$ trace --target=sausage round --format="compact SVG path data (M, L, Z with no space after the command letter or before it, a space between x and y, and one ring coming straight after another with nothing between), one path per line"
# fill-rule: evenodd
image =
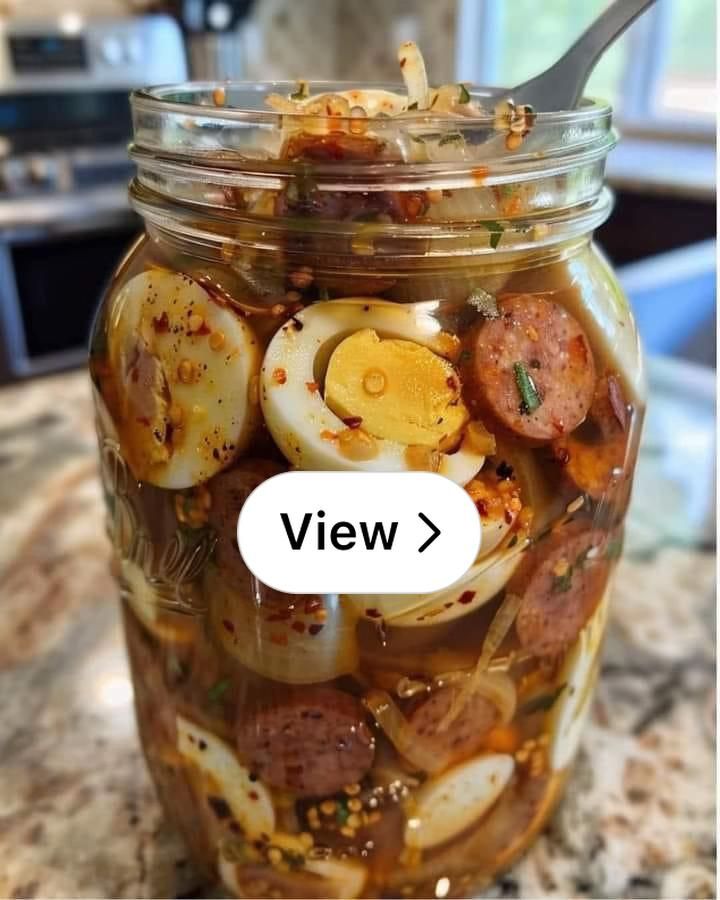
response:
M236 730L237 747L246 764L266 783L304 796L325 795L337 792L345 785L359 781L370 768L374 755L374 739L365 721L365 710L356 698L335 688L314 686L303 689L284 691L274 700L247 714L240 708Z
M521 437L539 442L556 439L571 431L584 420L592 401L595 384L595 365L588 339L578 322L561 306L541 296L529 294L507 295L498 302L499 317L484 320L472 336L468 361L463 368L471 403L492 415L503 426ZM527 378L540 404L531 409L520 389L520 377Z
M553 443L553 449L556 457L564 467L565 472L576 486L596 500L600 499L614 486L620 487L628 478L626 462L631 415L618 378L611 374L599 377L586 422L578 431Z
M425 699L413 707L408 716L409 721L415 731L427 746L436 752L439 759L446 759L446 764L450 765L472 756L482 747L487 732L496 724L498 716L496 709L490 701L476 693L470 698L447 729L443 731L438 731L438 726L448 712L458 692L456 688L444 687L433 692Z
M554 656L572 644L600 601L607 580L609 567L604 553L607 542L607 535L584 522L572 522L543 540L532 550L508 586L508 591L522 595L523 600L515 622L516 632L521 646L536 656Z
M239 513L251 492L266 479L282 471L280 467L269 461L256 460L243 463L242 467L228 470L218 475L209 482L211 505L208 517L209 524L216 532L215 560L229 584L236 588L248 586L250 575L239 552L237 541L237 525Z

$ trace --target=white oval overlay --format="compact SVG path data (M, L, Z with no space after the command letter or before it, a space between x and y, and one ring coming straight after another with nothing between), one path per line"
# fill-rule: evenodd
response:
M238 545L246 566L262 582L279 591L298 594L304 593L383 594L427 593L443 589L464 575L478 556L481 542L481 522L473 501L461 487L443 476L427 472L381 473L291 471L271 477L256 488L243 505L237 525Z

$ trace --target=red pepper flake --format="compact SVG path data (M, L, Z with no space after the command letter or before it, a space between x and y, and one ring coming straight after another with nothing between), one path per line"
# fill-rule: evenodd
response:
M458 599L458 602L464 605L466 605L472 602L475 596L476 592L472 591L464 591Z
M251 800L256 801L260 798L259 797L258 793L254 790L252 790L248 792L248 796Z
M489 168L486 166L480 166L471 170L471 175L477 184L482 185L485 181L490 172Z
M369 608L365 610L365 615L371 618L382 618L382 613L375 608Z
M167 312L163 311L160 317L152 317L152 324L153 328L156 333L166 333L169 329L169 318Z
M202 324L196 331L192 333L197 336L205 336L211 333L211 329L204 320Z
M316 636L323 629L324 625L322 624L311 624L308 629L309 634L312 636Z
M406 218L411 221L415 220L424 210L427 202L424 194L412 193L402 197L401 204L404 208Z
M584 364L588 361L589 349L585 338L582 334L578 334L575 338L573 338L568 347L568 351L570 355L575 357Z
M266 621L273 622L286 621L292 618L292 611L288 609L276 612L267 617Z
M355 429L359 428L363 421L362 417L358 416L351 416L342 419L343 423L350 429Z
M278 367L273 370L272 377L274 381L278 384L282 385L286 383L287 379L287 373L285 369L280 367Z
M489 510L486 502L483 498L476 501L476 507L482 518L489 516Z
M320 385L314 381L310 381L305 383L308 390L311 394L319 391Z
M624 398L621 387L617 379L613 376L609 376L607 380L607 387L608 397L614 414L623 431L627 431L628 421L628 410Z
M300 621L293 622L291 627L297 632L301 634L305 632L306 626L304 622Z
M222 623L223 626L229 633L234 634L235 630L234 622L223 618Z
M457 390L457 379L453 376L449 376L446 380L447 386L453 391Z
M565 466L569 463L570 459L570 454L569 450L565 447L560 446L555 449L555 458L561 465Z

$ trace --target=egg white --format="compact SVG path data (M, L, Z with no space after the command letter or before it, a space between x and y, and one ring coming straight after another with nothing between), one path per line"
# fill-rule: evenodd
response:
M407 846L422 850L426 850L445 843L469 827L486 813L498 798L512 777L515 766L513 757L506 754L488 754L471 759L454 767L438 776L428 779L413 796L405 830L405 842Z
M351 460L341 452L332 436L346 429L345 423L328 408L319 388L327 362L333 350L348 335L366 328L372 328L382 337L413 341L441 355L447 350L447 336L431 313L431 305L396 304L371 298L351 298L314 304L299 313L275 334L266 352L261 371L261 403L266 422L276 443L291 463L302 470L407 471L406 444L375 438L379 452L370 460ZM441 454L439 473L460 484L466 484L482 467L485 457L462 442L457 452Z
M258 408L251 395L251 380L259 369L260 355L257 340L249 326L233 312L214 301L200 285L187 276L160 269L154 269L135 276L118 292L111 306L108 347L110 363L120 395L124 421L120 429L124 440L130 442L128 457L137 477L163 488L186 488L206 480L229 463L243 449L257 416ZM153 433L153 423L144 427L137 417L129 376L139 349L150 356L160 368L169 396L162 402L181 411L183 424L173 431L172 450L167 461L157 461L158 442ZM190 362L199 376L191 383L184 383L178 374L181 364ZM201 333L189 333L188 320L194 314L201 316L205 324ZM210 335L222 333L224 341L221 348L213 349Z

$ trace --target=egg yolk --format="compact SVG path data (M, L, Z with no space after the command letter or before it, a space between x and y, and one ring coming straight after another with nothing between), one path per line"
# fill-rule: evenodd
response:
M459 377L450 363L422 345L407 340L381 339L373 329L363 329L343 340L331 355L325 378L325 401L331 410L342 419L360 419L362 429L371 436L404 444L431 447L445 451L455 446L469 417L461 398Z

